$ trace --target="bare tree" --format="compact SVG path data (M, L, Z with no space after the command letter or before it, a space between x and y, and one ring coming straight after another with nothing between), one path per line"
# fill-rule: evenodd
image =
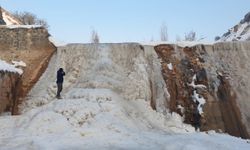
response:
M99 43L100 41L99 36L97 32L98 31L93 30L91 36L91 42L94 43Z
M40 25L48 29L49 27L48 23L46 23L48 22L42 19L40 19L36 21L36 24Z
M40 25L46 28L50 27L49 26L47 22L43 19L39 19L35 14L28 12L17 12L17 11L12 14L18 19L25 25Z
M188 32L190 33L185 34L185 41L196 41L196 32L192 31Z
M29 25L37 24L36 23L36 17L37 19L36 15L33 14L28 12L23 12L25 13L21 14L21 19L23 20L21 20L24 24Z
M168 41L168 36L167 27L165 23L162 23L162 25L160 31L160 35L161 41Z

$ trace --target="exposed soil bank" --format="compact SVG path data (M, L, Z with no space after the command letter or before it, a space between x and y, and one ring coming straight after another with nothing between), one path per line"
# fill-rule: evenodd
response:
M0 59L4 60L11 63L12 60L17 61L21 61L25 62L27 66L24 71L20 79L17 79L20 85L16 86L14 91L8 91L4 92L10 93L15 97L9 97L10 103L15 102L8 110L12 112L12 114L18 114L18 106L23 100L27 94L40 77L47 67L50 59L56 48L48 39L49 35L48 31L42 27L30 28L15 28L11 29L3 26L0 29ZM8 87L12 87L11 82L7 82L9 83ZM11 74L8 78L13 78ZM4 99L1 96L0 99ZM7 86L5 85L0 85L1 86ZM14 94L10 92L15 92Z

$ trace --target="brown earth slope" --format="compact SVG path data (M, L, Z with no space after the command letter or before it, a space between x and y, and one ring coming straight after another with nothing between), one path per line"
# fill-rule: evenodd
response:
M13 114L18 114L18 104L22 102L23 99L45 70L52 55L56 48L48 39L49 35L48 31L42 27L30 28L16 28L10 29L5 26L1 26L0 29L0 59L4 60L10 63L12 60L17 61L22 61L26 63L27 67L25 68L21 78L22 84L17 91L18 91L17 95L17 99L15 105L11 108L10 108Z

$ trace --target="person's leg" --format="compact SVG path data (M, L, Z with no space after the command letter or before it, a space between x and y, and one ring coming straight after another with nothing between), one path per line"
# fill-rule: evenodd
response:
M56 97L59 98L61 97L60 94L62 90L62 83L57 83L57 93Z
M59 96L59 84L57 82L57 91L56 98L60 97Z
M198 122L197 128L198 129L196 130L200 132L201 124L202 123Z
M198 129L198 128L197 124L194 124L195 130L196 132Z

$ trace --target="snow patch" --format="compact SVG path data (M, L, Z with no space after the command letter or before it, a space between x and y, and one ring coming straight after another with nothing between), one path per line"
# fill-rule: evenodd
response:
M192 79L192 82L189 84L187 85L193 87L195 89L201 88L204 89L206 88L206 86L201 84L195 84L195 80L196 82L197 80L196 74L195 74Z
M1 25L0 27L9 28L9 29L22 28L30 29L33 28L40 28L43 26L41 25Z
M197 82L197 77L195 73L194 76L192 78L192 82L189 84L187 85L193 88L194 89L192 97L194 102L197 103L195 102L199 103L197 107L198 110L201 115L203 112L202 108L206 101L205 100L202 96L197 93L197 89L206 89L206 86L201 84L195 84L196 80Z
M16 67L26 67L26 63L25 63L22 61L12 61L13 65Z
M169 70L173 70L173 66L172 63L168 63L170 64L167 64L167 66Z
M23 72L23 70L15 67L15 65L12 65L6 62L7 61L0 60L0 70L11 72L13 72L17 73L21 75Z
M4 11L2 11L2 15L3 19L7 26L8 25L19 25L20 23L10 15L7 15L9 14Z
M203 113L203 109L202 111L204 105L206 101L202 96L198 94L196 90L194 90L193 93L192 97L194 102L196 103L197 101L199 103L197 107L198 110L201 115Z

